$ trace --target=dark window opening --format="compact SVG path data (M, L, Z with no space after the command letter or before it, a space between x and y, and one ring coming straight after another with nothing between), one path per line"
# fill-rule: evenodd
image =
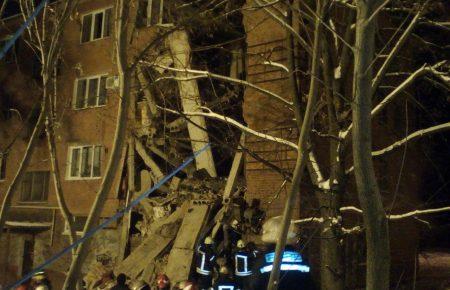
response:
M0 180L4 180L6 177L6 154L4 153L0 153Z
M26 172L22 182L22 187L20 199L21 202L42 202L47 201L48 195L48 191L49 171L34 171L32 172Z

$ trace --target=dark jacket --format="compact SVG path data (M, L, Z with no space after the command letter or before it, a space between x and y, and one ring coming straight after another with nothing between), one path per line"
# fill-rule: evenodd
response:
M212 275L212 273L215 263L216 259L216 255L214 250L212 246L203 244L197 248L196 259L196 272L201 275Z
M130 288L126 285L117 285L113 287L112 286L111 290L130 290Z
M216 281L214 283L212 288L215 290L219 290L219 287L222 286L226 286L226 289L235 290L239 289L238 285L227 275L220 275Z
M235 275L241 277L250 276L252 273L253 265L254 267L254 262L256 258L256 254L253 252L251 252L246 249L241 249L239 250L238 250L233 253L234 261L234 265Z

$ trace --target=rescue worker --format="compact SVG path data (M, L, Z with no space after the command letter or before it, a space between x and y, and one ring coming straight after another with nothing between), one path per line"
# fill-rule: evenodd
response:
M244 211L244 215L245 225L246 231L256 234L260 233L262 226L262 222L265 218L265 213L264 211L260 209L260 200L258 199L253 199L249 208L248 208Z
M150 290L150 289L149 285L145 283L145 282L141 280L136 280L138 281L134 281L131 286L131 290Z
M40 272L35 273L32 278L32 289L39 290L50 290L52 289L51 284L46 275L44 271L40 271Z
M234 219L233 219L231 223L231 225L229 233L229 238L232 246L234 247L236 246L238 241L240 240L242 236L242 232L240 228L240 224L238 220Z
M110 289L112 290L130 290L130 289L126 284L126 282L127 278L125 274L122 273L118 275L116 279L117 282L115 286Z
M26 290L30 289L29 286L29 281L24 281L26 282L22 282L17 288L14 289L19 290Z
M222 266L219 271L219 276L215 282L212 288L214 290L225 290L223 289L230 290L238 290L239 288L238 286L233 280L230 276L230 274L229 270L226 266Z
M256 253L249 250L245 243L242 239L237 242L237 248L234 253L234 269L235 273L236 281L240 288L245 290L250 289L252 270L253 265L256 258Z
M170 288L170 281L167 275L165 274L159 274L156 281L157 283L157 289L162 290L169 290Z
M196 271L198 275L198 285L200 290L207 289L211 286L213 270L215 265L216 257L215 251L213 247L213 238L209 236L205 238L204 243L200 245L197 249L196 258Z
M110 289L115 285L112 271L108 271L108 272L103 273L101 280L94 284L93 289L101 290L106 289Z
M177 289L182 290L195 290L196 288L194 284L192 282L188 281L182 281L184 282L180 282Z

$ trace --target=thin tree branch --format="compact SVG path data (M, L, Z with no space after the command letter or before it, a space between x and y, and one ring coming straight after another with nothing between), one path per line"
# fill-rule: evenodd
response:
M412 211L401 214L391 215L387 217L390 220L399 220L407 218L416 217L424 215L434 214L438 213L449 212L450 210L450 206L445 207L437 208L436 208ZM351 212L361 214L364 212L362 210L353 206L349 206L347 207L341 207L340 210L342 212Z
M425 9L426 5L429 2L427 1L419 10L399 39L379 70L378 71L372 82L372 95L374 94L377 88L394 58L396 57L406 41L416 26Z
M191 69L179 69L165 66L158 64L149 63L144 61L142 62L148 65L152 65L169 71L178 72L183 72L187 74L194 74L194 77L161 77L155 81L159 81L165 79L173 79L179 81L188 81L194 78L210 78L217 79L246 86L256 90L281 102L288 106L291 110L293 104L280 96L270 91L255 85L246 81L225 76L217 74L212 73L208 71L195 70Z
M288 30L297 40L307 52L308 54L312 55L313 53L311 47L297 32L293 27L289 25L282 19L274 13L267 7L264 5L267 4L259 0L255 0L255 4L256 3L263 8L266 13L268 14L277 22L284 28Z
M7 3L8 5L9 0L4 0L4 1L1 6L0 9L0 20L3 16L4 12L6 8Z
M201 116L221 121L225 122L242 131L250 134L257 137L278 143L284 145L288 146L296 150L298 149L297 145L294 143L284 139L276 137L263 133L258 132L254 130L243 125L237 121L232 118L228 117L212 112L209 108L205 107L201 107L199 108L208 111L206 112L180 112L166 108L158 106L156 107L160 109L170 113L179 115L196 116Z
M385 154L396 149L410 141L413 141L420 138L441 132L445 131L450 130L450 122L449 122L438 125L425 129L419 130L396 142L382 149L375 151L371 152L373 157L377 157Z
M417 79L422 76L430 73L441 79L443 81L448 82L447 77L438 71L437 72L437 68L443 65L447 61L443 61L431 66L424 65L418 69L414 72L400 84L390 93L378 104L372 109L371 114L372 119L376 116L389 104L402 92L408 87ZM339 137L343 139L347 139L348 138L353 127L353 124L350 124L345 130L340 132Z

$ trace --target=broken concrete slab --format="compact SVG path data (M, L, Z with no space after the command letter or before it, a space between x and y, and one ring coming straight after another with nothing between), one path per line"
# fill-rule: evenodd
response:
M166 274L173 283L188 280L193 258L194 250L201 231L207 221L207 216L209 212L209 206L205 204L194 205L193 203L188 209L181 225L169 256L166 268Z
M170 34L168 38L168 45L172 54L175 69L190 69L191 51L187 32L182 30L177 30ZM201 111L201 107L202 103L197 82L194 80L189 80L187 81L180 81L178 82L183 110L187 112L192 112ZM189 121L187 125L193 151L196 152L202 149L205 145L209 143L209 136L208 136L205 118L201 116L190 116L192 117L187 117ZM204 152L196 157L196 162L197 170L206 169L211 177L217 177L216 170L211 148L207 148ZM181 73L177 73L177 76L186 77L188 73Z
M194 251L190 249L185 249L173 248L170 253L168 261L166 268L166 273L171 281L174 283L189 280L189 276L191 268L192 263L194 258Z
M188 210L184 217L183 222L177 235L177 237L173 247L175 248L190 249L194 249L197 239L198 235L206 221L205 219L207 215L209 210L209 206L205 204L199 205L192 205Z
M151 235L137 248L124 260L113 270L116 276L121 273L123 273L132 279L135 279L143 271L145 267L155 259L169 244L173 240L175 236L164 237L159 235Z
M134 280L157 256L161 254L170 243L176 237L176 232L168 231L163 231L168 235L162 235L158 232L166 225L171 224L175 224L178 220L182 219L187 210L188 205L186 202L168 217L157 220L149 226L147 230L148 236L130 255L115 267L114 272L116 275L123 273Z

